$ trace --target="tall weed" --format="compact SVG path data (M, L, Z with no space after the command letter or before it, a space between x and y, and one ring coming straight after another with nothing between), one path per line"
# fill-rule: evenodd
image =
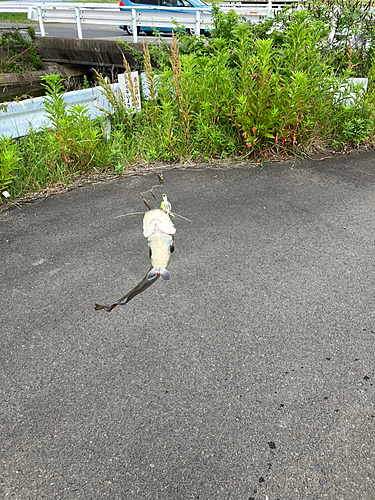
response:
M102 165L104 159L100 151L99 144L104 142L104 131L97 122L92 122L88 113L87 106L78 104L68 107L63 97L63 79L56 75L48 75L41 78L45 81L43 85L47 92L44 102L46 113L46 118L50 120L50 125L47 129L49 133L44 134L46 150L46 159L51 163L51 168L56 169L64 176L69 176L84 171L97 164Z
M2 135L0 137L0 198L3 193L3 196L9 196L7 189L9 189L15 177L15 171L18 167L19 162L20 158L17 151L16 145L11 139ZM4 193L4 192L8 194L6 195Z
M214 49L210 57L202 56L197 63L197 70L199 77L195 79L196 85L194 103L192 107L194 138L193 150L207 155L228 154L233 154L235 150L234 140L231 136L234 132L231 123L228 119L232 112L232 98L235 92L235 75L230 63L230 52L220 43L212 43Z

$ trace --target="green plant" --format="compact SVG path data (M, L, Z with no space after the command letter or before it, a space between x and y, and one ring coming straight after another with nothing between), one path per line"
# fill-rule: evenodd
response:
M41 60L34 47L32 42L35 36L35 32L32 27L28 31L31 41L25 38L19 30L13 28L6 31L0 36L0 47L7 49L7 56L2 58L0 61L0 72L22 72L31 69L38 70L41 66ZM16 45L21 47L21 51L15 50Z
M128 42L121 41L117 41L118 44L121 45L126 52L127 53L122 55L124 56L126 60L130 57L131 63L134 70L138 70L141 68L143 60L142 53L143 52L135 48Z
M120 174L123 172L125 161L124 155L125 151L123 133L123 131L116 129L112 134L111 140L110 155L109 159L110 163L114 168L116 174Z
M153 34L158 40L158 44L147 42L147 43L151 58L153 64L155 68L162 71L168 68L169 66L170 52L170 48L168 42L162 37L158 31L154 30Z
M372 121L367 118L356 117L352 117L351 119L344 122L342 129L342 134L346 144L351 142L357 145L361 142L367 140L373 127Z
M311 20L309 13L302 11L294 11L286 23L283 44L278 50L280 74L280 91L278 97L281 114L277 129L276 139L279 143L295 146L297 142L303 143L314 135L318 133L329 112L329 104L332 100L332 86L327 85L330 74L329 70L319 48L320 41L327 33L321 22Z
M245 19L240 17L234 10L229 10L226 14L220 9L219 5L215 3L216 4L212 4L212 13L213 23L214 27L211 34L215 38L220 38L224 39L228 41L232 39L233 31L241 24L246 24Z
M35 33L35 28L31 26L27 26L26 31L32 41L36 40L35 39L36 34Z
M274 149L280 152L281 147L286 151L306 143L314 136L318 135L329 112L327 104L333 100L328 97L332 93L324 82L329 73L319 50L319 41L323 32L322 23L310 21L308 13L295 11L285 21L282 37L276 32L266 39L254 38L252 30L245 24L237 26L233 31L235 46L233 59L236 67L237 93L231 113L231 118L241 136L248 151L255 155L263 154Z
M235 93L235 76L231 65L230 54L225 44L222 43L222 39L214 39L211 44L211 55L202 55L197 61L197 72L199 79L193 77L192 94L191 100L192 106L193 130L193 140L194 148L206 154L217 155L225 151L233 153L233 143L230 139L232 134L232 128L228 118L232 110L232 100Z
M86 75L84 75L82 81L82 89L89 89L90 87L90 85L88 79Z
M36 191L44 188L49 185L52 185L60 181L59 173L53 166L50 155L46 156L46 144L48 141L47 135L50 133L46 130L38 132L32 128L30 128L27 135L17 141L18 150L21 158L14 185L15 191L20 195L31 190Z
M128 110L124 96L114 93L111 86L103 76L96 74L110 105L105 117L111 124L109 138L104 132L102 120L91 121L84 106L67 106L64 99L62 79L57 75L44 78L46 93L45 103L49 123L39 131L31 130L26 138L10 143L6 148L15 147L13 157L18 158L17 170L10 170L10 192L20 194L57 183L66 185L71 178L85 170L112 168L119 175L125 167L158 160L173 161L188 157L207 161L214 156L220 158L239 156L262 159L275 153L301 156L305 150L323 144L339 148L359 145L364 141L375 144L375 47L370 36L372 23L363 20L364 31L356 24L357 42L367 39L362 50L345 31L354 15L350 8L338 25L328 2L314 2L315 7L303 10L285 9L274 17L255 24L247 22L232 13L217 13L216 27L211 37L189 37L179 29L170 49L163 40L159 47L144 45L142 59L136 54L138 67L144 66L150 99L143 99L141 111ZM368 91L348 89L348 77L365 73L367 67L369 75ZM126 83L134 101L135 95L129 63L124 59ZM333 24L337 27L334 38L328 38Z
M46 137L47 148L46 155L47 160L64 175L68 176L89 168L92 162L101 164L99 144L104 138L104 132L100 122L92 123L86 106L77 104L68 107L63 97L63 79L56 75L48 75L40 78L47 83L42 84L47 93L44 99L44 104L46 112L46 116L50 123Z
M183 148L182 143L182 136L181 116L178 108L176 105L175 91L173 83L174 80L172 70L166 70L159 78L158 83L158 118L155 123L155 128L149 127L145 130L144 146L146 151L150 151L152 155L150 159L156 160L162 157L166 160L169 161L183 155L181 148Z
M11 185L14 179L14 171L17 169L20 158L17 153L17 149L16 145L11 139L1 134L0 139L0 194L4 194Z
M155 76L152 69L151 62L150 54L148 46L144 45L143 46L144 62L145 70L145 74L147 79L150 99L150 108L151 126L155 127L157 119L158 112L157 95L157 91L156 87Z
M350 88L351 94L337 93L338 98L334 105L335 115L331 125L331 136L334 144L338 146L349 145L357 146L360 142L367 141L374 133L374 103L370 101L369 97L361 95L360 89L356 88Z
M249 41L247 32L242 28L238 33L235 52L237 57L237 78L238 84L237 97L234 109L233 119L241 133L247 147L252 151L256 150L264 143L264 139L275 139L275 124L280 114L272 106L273 98L278 88L279 79L278 75L274 70L277 66L275 56L275 51L272 47L272 40L255 40L254 45L255 52L252 51L252 46Z
M124 98L122 94L116 95L113 91L108 81L100 74L95 70L93 70L98 80L99 85L102 87L101 92L106 98L109 104L109 109L97 108L110 118L113 125L120 124L124 122L132 122L132 116L130 115L126 106Z
M329 43L321 43L321 50L325 57L335 69L339 76L349 69L353 76L361 77L366 75L370 65L370 56L374 42L375 17L372 7L372 1L362 2L355 0L306 0L304 5L312 20L320 21L327 27L330 34L330 39Z

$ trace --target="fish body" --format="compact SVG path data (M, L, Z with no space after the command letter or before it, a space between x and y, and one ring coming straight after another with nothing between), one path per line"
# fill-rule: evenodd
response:
M150 251L150 258L152 267L147 276L151 279L158 275L160 275L163 280L168 280L170 277L169 273L166 268L169 262L171 253L174 251L174 235L176 230L168 214L159 208L145 213L143 221L143 235L147 238Z
M159 208L145 213L143 221L143 235L147 238L150 251L151 264L152 266L150 270L141 282L127 294L112 305L105 305L95 304L95 310L105 310L109 312L118 305L126 305L132 298L141 293L154 283L160 277L164 280L168 280L170 276L166 268L170 259L170 255L174 250L174 235L176 230L168 214Z

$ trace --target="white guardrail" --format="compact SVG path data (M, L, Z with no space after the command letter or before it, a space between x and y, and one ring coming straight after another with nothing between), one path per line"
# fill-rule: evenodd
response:
M38 97L16 102L6 103L6 109L0 109L0 135L14 138L26 136L31 126L34 130L38 130L44 125L48 125L49 121L45 115L46 111L44 105L45 101L45 97ZM113 111L107 99L101 92L102 87L94 87L94 88L68 92L64 93L63 97L68 107L78 103L87 107L87 114L93 119L105 115L99 108ZM119 83L111 84L112 90L118 99L119 97Z
M45 103L46 97L39 97L22 100L24 101L3 103L0 108L0 136L4 135L7 137L17 138L22 137L28 134L30 127L37 131L44 127L49 125L50 121L46 115ZM63 98L67 107L67 112L71 112L71 106L77 104L84 105L86 109L85 113L92 120L101 116L106 116L105 110L110 112L114 111L112 106L103 92L103 88L99 86L93 88L67 92L63 93ZM149 85L145 73L140 74L135 70L131 75L134 87L136 100L134 105L132 96L126 82L125 74L118 74L118 82L110 85L112 91L117 100L121 98L121 102L124 107L129 110L141 109L140 86L142 84L143 95L146 100L150 98ZM108 129L111 127L108 121Z
M133 42L137 42L137 27L147 26L154 27L173 27L171 20L175 19L179 24L184 25L186 28L195 29L198 34L201 28L209 28L212 26L211 15L208 11L195 10L191 13L176 13L174 8L168 7L155 7L143 6L139 8L130 7L126 10L112 9L91 9L75 6L74 9L64 7L60 8L47 8L43 6L29 8L28 18L31 20L39 21L41 35L44 36L44 23L72 23L77 25L78 38L83 38L82 33L82 25L130 25L133 29Z
M24 1L0 1L0 12L9 12L28 13L29 7L34 7L40 5L53 7L62 6L69 6L69 4L65 3L60 0L47 0L46 2ZM76 3L72 3L70 8L74 8L75 4L81 7L98 8L114 8L116 4L112 3L89 3L85 2L81 3Z
M45 36L45 30L44 23L65 23L77 25L78 38L82 39L82 25L130 25L133 29L133 41L137 43L137 27L147 26L152 27L174 27L170 21L174 20L179 24L193 30L198 34L203 29L211 29L213 24L209 7L199 9L191 8L191 12L176 12L175 7L165 7L141 5L134 7L122 7L121 12L116 4L75 3L45 2L41 3L31 2L6 2L0 2L0 12L27 12L28 19L39 22L41 36ZM246 18L256 21L261 17L269 17L273 12L272 0L268 0L268 3L260 4L223 5L219 7L225 11L232 9Z

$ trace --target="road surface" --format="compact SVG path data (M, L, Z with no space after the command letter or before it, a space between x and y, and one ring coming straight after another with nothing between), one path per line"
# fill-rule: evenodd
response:
M163 190L171 201L173 210L193 221L176 218L176 249L169 264L170 282L159 281L128 304L109 313L94 310L94 302L112 303L138 283L149 269L147 243L142 234L142 215L116 216L144 210L140 195L158 181L155 174L136 176L88 186L42 200L0 215L1 286L0 347L0 462L2 499L221 500L373 500L375 496L375 410L374 406L375 312L375 259L375 155L374 151L325 159L220 168L180 169L166 171L164 190L154 189L159 200Z
M132 42L134 37L126 35L125 31L116 26L83 25L82 27L83 39L105 39L122 40L126 42ZM45 28L46 36L65 38L78 38L77 29L76 24L63 24L45 23ZM35 28L36 36L40 36L39 24L34 22L32 23L23 23L1 22L0 20L0 31L6 29L18 26L21 30L26 29L29 25ZM156 37L147 35L145 33L141 32L138 38L139 42L155 41ZM167 34L161 34L162 39L171 40L171 35Z

